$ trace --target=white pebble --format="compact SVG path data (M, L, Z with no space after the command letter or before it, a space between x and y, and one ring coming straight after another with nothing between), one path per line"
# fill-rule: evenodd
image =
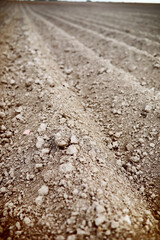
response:
M1 127L2 132L3 131L7 130L6 129L6 128L3 124Z
M98 214L105 212L105 208L101 205L97 205L96 208L97 215Z
M67 237L67 240L76 240L76 235L71 235Z
M21 228L20 222L16 222L16 227L19 231Z
M106 220L105 216L104 215L100 215L95 219L95 223L97 227L98 226L105 222Z
M39 134L40 133L46 131L47 125L48 124L42 123L41 123L38 129Z
M54 87L55 85L55 83L53 79L49 76L47 79L47 83L48 83L50 87Z
M74 169L73 165L70 163L65 163L61 165L60 166L59 168L60 172L67 173L68 172L72 172Z
M2 187L1 189L0 187L0 193L6 193L7 191L6 187Z
M42 196L43 196L48 194L49 190L48 186L44 185L42 186L41 187L38 191L38 194Z
M76 146L72 145L70 145L67 150L66 153L68 155L76 155L78 151Z
M127 214L124 218L123 216L123 221L127 222L130 226L131 222L131 221L129 216Z
M35 202L37 206L41 206L43 202L43 196L38 196L35 200Z
M122 166L122 162L119 158L119 160L117 160L117 164L118 166Z
M152 110L152 106L150 105L146 105L145 107L145 111L148 113Z
M148 144L150 145L150 147L154 148L155 146L155 144L153 143Z
M26 217L25 216L24 220L23 220L26 225L30 225L31 221L30 218Z
M78 142L78 140L76 136L74 135L72 135L71 138L71 144L77 144Z
M0 117L1 119L5 117L5 113L4 112L0 112Z
M67 136L68 135L62 132L58 132L55 136L55 144L59 147L63 147L63 148L67 146L69 142L69 137Z
M39 170L42 169L43 165L44 164L38 163L40 164L36 164L35 167L35 168Z
M116 221L112 221L111 225L111 229L112 227L114 229L119 227L119 223Z
M44 139L40 137L37 137L36 147L38 148L38 149L42 147L44 143Z

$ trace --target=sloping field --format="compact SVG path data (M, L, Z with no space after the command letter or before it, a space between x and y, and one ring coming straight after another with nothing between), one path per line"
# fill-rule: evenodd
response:
M0 135L0 239L79 240L124 240L158 240L160 236L159 222L160 218L160 116L160 5L93 3L54 3L0 2Z

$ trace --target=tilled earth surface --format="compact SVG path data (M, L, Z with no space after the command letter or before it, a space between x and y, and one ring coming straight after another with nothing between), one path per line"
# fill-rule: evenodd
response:
M160 236L159 224L160 216L159 194L160 178L160 137L159 133L160 115L160 5L77 3L13 3L0 2L0 9L0 108L0 220L0 238L9 240L16 239L95 240L108 240L120 239L133 240L158 240Z

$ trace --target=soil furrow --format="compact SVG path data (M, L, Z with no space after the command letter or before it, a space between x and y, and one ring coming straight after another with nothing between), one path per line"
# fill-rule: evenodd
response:
M119 66L127 72L131 72L140 82L145 81L151 87L155 87L155 89L159 89L159 81L160 69L156 67L157 62L159 62L159 58L155 58L143 51L136 49L114 39L108 38L92 30L84 28L78 25L71 23L66 20L62 20L61 18L43 13L40 15L43 15L55 24L78 39L85 45L93 50L100 56L111 61L112 65ZM146 68L143 66L147 66Z
M84 54L84 52L88 52L87 55L92 55L85 48L85 50L81 47L73 40L68 36L60 30L56 30L55 26L53 29L54 35L51 36L52 41L49 41L49 35L48 38L49 44L53 49L59 60L59 62L64 64L64 68L69 68L74 67L73 73L68 79L72 84L77 85L77 87L84 98L87 98L88 102L88 108L90 108L97 112L97 119L100 120L107 135L109 138L109 130L112 126L115 132L122 131L124 135L120 138L125 142L132 141L127 138L131 135L134 140L138 144L137 131L136 129L134 133L133 127L138 117L142 112L144 107L148 101L153 101L151 100L153 96L155 100L154 95L149 99L148 98L150 94L152 95L152 93L143 89L138 91L136 85L134 90L134 83L128 81L129 76L125 76L123 73L124 83L118 82L118 79L122 77L119 71L113 76L112 72L108 74L104 72L101 77L97 74L99 69L103 68L108 67L102 59L100 65L100 61L95 55L93 62L96 67L97 71L93 70L92 63L86 66L87 58ZM153 126L158 130L157 119L156 114L153 114L147 117L150 117L145 119L139 119L139 124L137 125L142 125L140 122L143 122L143 129L140 131L148 130L148 135ZM118 85L123 93L123 97L117 96L115 101L114 99L115 93ZM127 163L131 153L123 153L124 161L125 162L124 167L125 169L125 164ZM34 20L39 27L39 32L40 30L43 36L43 27L42 23L39 23ZM149 172L145 169L146 163L145 161L144 167L142 162L141 171L143 168L143 172L144 176L146 170L148 176ZM136 176L136 181L141 182L146 181L148 182L149 178L145 180ZM111 120L114 115L114 110L115 114L120 117L114 119L114 125ZM65 54L61 55L60 49L68 49ZM154 156L158 157L158 144L157 146L157 151L155 148ZM49 29L53 24L49 27L49 23L48 20L45 24L44 28L45 30L48 25ZM88 73L87 82L83 81L86 72ZM126 101L127 107L120 105L120 98L122 103ZM151 128L147 130L148 126L149 122L152 122L153 124ZM119 149L122 152L124 148L124 145L120 144ZM115 111L119 111L114 109L115 105L114 101L117 104L116 109L121 109L119 113ZM60 41L58 39L64 39L64 42L61 40L61 44L56 44ZM78 82L75 82L75 77L77 77L78 72ZM146 161L152 161L152 157ZM79 63L79 59L81 59L82 64ZM128 94L128 88L130 88L130 92ZM100 91L102 95L102 99L100 96ZM90 58L88 62L92 62ZM155 180L159 178L157 175ZM99 87L97 86L96 82L98 83ZM83 66L85 61L85 67ZM139 105L139 108L135 107ZM128 123L126 126L126 120ZM110 127L108 129L108 123ZM152 175L152 169L150 173ZM149 148L147 151L150 152ZM123 113L121 112L123 108ZM106 118L107 115L108 121ZM116 141L116 138L113 140ZM38 19L40 20L40 16ZM111 85L111 81L113 82ZM154 172L154 166L153 169Z
M120 24L119 20L117 24L112 23L114 22L112 21L108 21L108 19L105 20L105 22L102 16L101 18L101 14L96 14L98 13L93 11L93 14L90 16L86 13L76 9L74 9L74 11L69 12L69 9L68 11L68 15L73 15L76 11L76 16L85 19L87 23L88 18L89 19L98 21L100 21L104 24L103 25L108 27L112 29L114 29L120 31L124 33L126 32L138 37L147 38L157 41L158 44L159 42L159 35L152 34L148 33L148 36L146 31L142 32L138 29L136 27L136 29L134 32L132 27L125 27L125 24ZM52 9L52 6L51 9L53 10L53 14L55 10L57 14L59 11L60 13L63 12L63 9L55 8ZM66 12L65 10L64 8L64 12Z
M110 27L105 27L105 23L94 20L88 19L90 18L84 19L84 17L77 17L77 15L68 16L68 14L62 15L59 12L58 16L57 13L53 16L55 16L55 15L61 18L64 19L68 20L72 22L94 30L107 37L107 36L125 43L131 46L133 46L139 49L140 50L144 50L150 54L155 55L160 51L160 45L158 42L154 42L146 38L139 38L131 34L127 33L114 29L108 28ZM53 12L52 11L48 11L48 13L53 14Z
M91 31L70 22L59 18L62 13L66 16L75 11L81 16L81 10L93 16L97 9L102 15L104 11L103 7L108 6L108 11L112 12L129 10L132 15L139 13L153 13L155 8L151 5L134 5L132 10L130 4L66 3L12 3L15 9L15 13L1 31L0 58L1 67L0 84L1 95L0 104L0 174L0 239L51 240L129 240L158 240L160 232L158 224L160 219L159 208L159 178L159 146L160 92L147 87L155 85L153 83L145 84L139 81L128 72L123 70L119 62L115 65L111 64L109 60L99 56L103 49L98 43L98 39L102 41L102 36L98 37L98 32ZM52 8L58 17L48 17L47 12ZM92 39L93 45L88 44L94 35L96 40ZM129 52L134 50L127 47ZM146 67L150 64L146 61Z
M87 11L81 10L81 8L76 8L75 6L72 10L66 6L65 7L64 9L63 7L57 8L59 7L54 8L53 9L51 5L51 9L55 10L58 12L66 12L66 8L69 15L75 14L75 12L77 16L83 16L85 19L90 18L103 21L106 24L111 24L110 27L112 26L114 29L114 27L118 28L118 27L123 29L125 31L134 31L132 30L135 29L134 34L138 36L142 34L142 37L144 33L145 37L148 31L149 37L152 39L156 37L158 42L159 42L159 34L153 34L152 31L149 34L148 29L147 20L145 19L143 19L143 23L144 21L145 23L142 28L142 33L138 27L139 25L139 23L138 22L135 28L132 27L134 26L129 27L128 18L127 21L127 25L125 20L122 24L120 24L121 20L119 18L118 20L115 24L113 19L119 16L119 11L112 15L112 19L108 19L107 16L110 16L110 13L108 9L106 7L105 12L107 11L107 13L105 21L104 21L104 17L102 12L102 8L101 7L101 12L99 11L101 13L97 13L97 9L96 7L94 11L92 8L92 16L88 15ZM136 23L136 18L131 20L132 24L132 25ZM157 15L156 20L157 21L159 22L158 17ZM154 24L152 24L152 28L154 28ZM146 26L145 32L144 30L145 24ZM158 28L159 27L159 23L157 23ZM123 14L124 15L127 13ZM94 15L94 18L93 17Z

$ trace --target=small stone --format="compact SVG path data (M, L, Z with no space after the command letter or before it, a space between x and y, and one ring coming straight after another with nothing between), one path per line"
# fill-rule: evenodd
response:
M136 173L137 170L135 166L131 166L133 167L131 168L133 173Z
M143 80L141 83L142 86L145 86L146 84L145 80L144 82Z
M11 79L10 82L11 85L15 85L15 80Z
M105 234L108 236L111 235L111 231L109 230L107 230Z
M38 196L35 200L35 202L37 206L41 206L43 202L43 196Z
M4 193L3 194L7 192L7 191L6 187L2 187L1 189L0 187L0 193Z
M98 74L102 74L102 73L106 72L106 68L103 67L98 70Z
M74 121L74 120L71 119L67 121L67 123L68 127L73 128L75 124Z
M25 83L25 86L28 87L32 86L33 82L33 80L31 79L27 79Z
M114 229L119 227L119 223L116 221L112 221L111 224L111 228L113 228Z
M3 124L1 127L1 131L6 131L6 128Z
M73 195L77 195L79 191L77 190L79 189L74 189L73 191Z
M74 135L72 135L71 138L71 144L77 144L78 142L78 140L76 136Z
M43 164L39 163L40 164L36 164L35 167L36 169L41 170L43 168Z
M135 65L131 64L128 66L128 71L131 72L135 71L137 67Z
M5 103L4 102L0 102L0 107L1 109L5 109Z
M136 163L139 162L140 158L139 156L133 156L130 158L132 162Z
M44 142L44 139L41 137L37 137L36 147L39 149L43 146Z
M98 214L105 212L105 208L101 205L97 205L96 208L97 215Z
M117 164L118 166L122 166L122 162L119 158L119 160L117 160Z
M64 124L66 121L66 119L62 117L60 120L60 124Z
M122 210L124 214L125 214L129 213L129 209L125 208Z
M147 113L151 112L152 108L152 106L150 105L146 105L144 109Z
M9 138L12 136L12 132L11 131L7 131L6 133L6 137Z
M113 148L118 148L118 142L116 141L112 143Z
M40 133L46 131L47 125L48 124L42 123L41 123L38 129L39 134Z
M66 154L69 155L76 155L78 151L76 146L74 145L70 145L67 149Z
M19 115L16 115L16 119L22 122L23 122L23 118L21 114L17 114Z
M24 220L23 220L26 225L30 225L31 221L30 218L26 217L25 216Z
M47 78L47 83L48 83L50 87L54 87L55 85L55 84L54 80L50 77Z
M51 151L50 150L49 148L44 148L40 151L42 151L42 154L47 154Z
M107 186L107 182L105 180L101 180L101 184L104 188L105 187Z
M117 138L119 138L122 134L122 132L116 132L114 136Z
M99 172L99 169L97 167L93 167L92 170L93 173L95 173Z
M0 112L0 119L3 119L5 117L5 113L4 112Z
M138 139L139 143L143 144L144 143L144 139L142 138L140 138Z
M61 165L60 164L59 170L60 172L67 173L68 172L72 172L74 169L73 165L70 163L65 163Z
M40 79L36 78L35 81L36 84L40 85L41 83Z
M62 132L58 132L55 136L55 143L58 147L63 148L67 146L68 146L69 142L69 137L66 133Z
M20 222L16 222L16 227L19 231L21 228Z
M68 76L69 75L74 71L71 69L65 69L64 73L65 72Z
M23 107L21 106L17 108L16 108L15 112L16 110L16 113L21 113L23 109Z
M148 144L150 145L150 147L154 148L155 146L155 144L153 143Z
M98 226L105 222L106 220L105 216L104 215L100 215L95 219L95 223L97 227Z
M103 195L103 191L100 187L98 190L97 188L97 194L98 196L102 196Z
M43 184L39 190L38 189L38 194L41 196L47 195L49 191L49 190L48 186L44 185Z
M131 143L128 143L126 146L126 150L129 151L133 151L133 147Z
M79 228L77 228L77 235L78 235L82 236L86 234L87 233L83 230Z
M76 240L76 235L71 235L67 237L67 240Z
M65 240L65 237L61 235L60 235L56 237L55 240Z
M124 221L128 223L130 226L131 222L130 217L127 215L123 217L123 221Z

